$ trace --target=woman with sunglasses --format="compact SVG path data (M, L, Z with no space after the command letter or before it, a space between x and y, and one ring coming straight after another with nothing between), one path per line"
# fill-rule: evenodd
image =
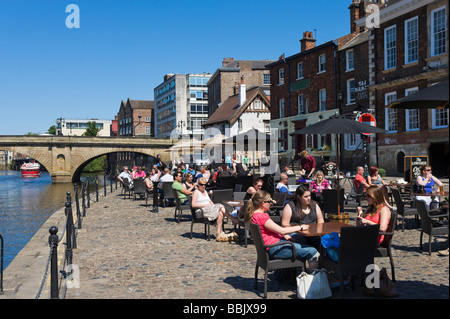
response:
M432 174L432 170L431 166L430 166L423 165L419 168L421 175L417 176L416 182L416 186L423 186L425 190L425 192L430 193L432 193L435 185L436 185L440 186L444 184L438 179L434 176ZM434 200L435 202L435 198L430 196L416 196L416 199L424 201L429 209L430 209L430 205Z
M370 186L366 191L368 207L363 214L362 207L357 207L357 213L356 226L362 226L380 224L379 232L384 232L387 230L391 216L390 210L386 204L386 200L384 192L381 186ZM379 235L377 243L379 245L384 241L384 235Z
M210 198L205 188L206 188L207 180L203 177L198 180L198 189L193 192L192 199L192 208L201 208L203 211L203 216L207 218L211 221L216 220L216 231L215 233L216 241L228 241L228 237L222 230L222 225L224 216L226 216L232 220L233 224L238 224L239 220L230 215L222 204L214 204Z
M282 227L277 224L269 217L268 212L273 201L270 196L270 194L264 191L257 191L248 202L247 209L244 220L258 225L260 228L263 240L265 245L269 245L293 239L297 234L293 234L296 232L308 229L309 225L298 225L286 227ZM310 269L317 269L319 265L318 263L318 259L320 255L316 248L292 240L296 250L296 256L307 260ZM290 244L284 244L286 245L275 246L268 249L269 257L275 259L288 259L292 257L292 249Z

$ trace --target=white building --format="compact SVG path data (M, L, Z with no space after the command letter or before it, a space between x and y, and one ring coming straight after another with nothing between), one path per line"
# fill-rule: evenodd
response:
M168 74L164 76L164 82L159 85L154 89L155 127L155 137L160 138L169 137L174 134L179 136L189 134L199 135L204 133L201 125L206 121L208 114L208 92L207 83L212 74L207 73L201 74Z
M97 127L101 129L96 136L111 136L111 130L112 120L105 120L91 119L87 120L81 119L72 119L58 118L56 121L56 135L75 136L81 136L85 132L88 127L88 122L95 122Z

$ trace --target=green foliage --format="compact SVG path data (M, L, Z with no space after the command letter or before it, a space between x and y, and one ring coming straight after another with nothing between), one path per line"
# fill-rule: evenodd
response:
M56 135L56 125L51 125L53 126L50 126L47 132L47 134L51 134Z
M378 168L378 172L381 177L385 177L386 175L386 170L383 168Z
M102 156L97 158L96 158L89 162L83 170L83 172L96 172L103 171L104 167L105 167L106 157L107 156Z
M87 123L88 127L84 133L83 132L82 136L97 136L98 132L101 130L100 128L96 126L96 122L94 121L90 121Z

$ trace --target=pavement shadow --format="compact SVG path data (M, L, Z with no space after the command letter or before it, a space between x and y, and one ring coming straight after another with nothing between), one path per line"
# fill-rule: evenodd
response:
M262 279L258 275L258 286L255 290L254 283L254 278L243 277L238 275L239 276L231 276L224 279L224 283L231 285L234 289L239 290L255 293L255 297L259 297L263 298L264 290L264 283ZM296 292L296 286L283 281L278 280L278 276L275 272L271 272L268 276L267 291L268 297L270 300L270 294L275 294L282 291L292 291L292 294L287 297L294 299L298 298L297 297ZM260 275L262 275L261 272L260 270Z

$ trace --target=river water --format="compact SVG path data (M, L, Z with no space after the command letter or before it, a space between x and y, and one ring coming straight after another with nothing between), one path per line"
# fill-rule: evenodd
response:
M66 199L66 192L69 191L73 194L73 184L69 183L55 184L51 184L51 178L48 172L42 172L40 178L22 178L20 171L8 171L0 170L0 233L3 237L4 241L4 270L8 266L13 259L41 227L48 218L56 211L64 207ZM99 178L99 185L102 184L102 178Z

